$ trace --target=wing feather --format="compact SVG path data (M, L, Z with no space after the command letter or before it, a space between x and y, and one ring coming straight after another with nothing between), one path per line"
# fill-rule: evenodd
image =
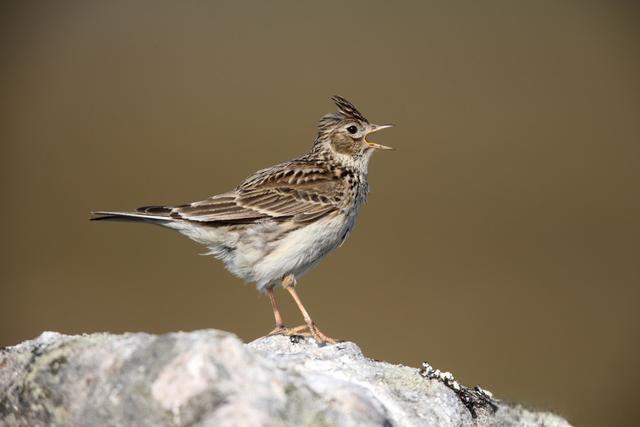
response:
M172 217L192 221L214 223L253 222L269 218L279 220L290 218L301 223L312 221L343 208L345 201L346 183L330 170L319 166L317 162L309 163L299 160L259 171L247 179L233 191L211 197L205 200L173 208L171 212Z

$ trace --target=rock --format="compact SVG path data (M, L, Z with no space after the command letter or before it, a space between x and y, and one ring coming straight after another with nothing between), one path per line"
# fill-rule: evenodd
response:
M311 338L293 339L283 336L265 337L245 345L233 334L213 330L156 336L140 333L119 335L101 334L69 336L47 331L36 339L0 351L0 426L353 426L569 426L567 421L551 413L536 412L495 400L480 389L468 389L458 384L448 372L444 374L425 365L423 370L371 360L363 356L356 344L347 342L320 348Z

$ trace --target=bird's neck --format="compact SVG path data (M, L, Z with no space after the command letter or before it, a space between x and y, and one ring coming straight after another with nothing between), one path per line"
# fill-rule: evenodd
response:
M343 154L337 153L333 153L333 157L338 164L344 167L352 170L363 179L366 180L368 172L368 165L370 157L371 156L366 154L361 157L355 157Z
M329 144L320 144L316 143L311 151L310 155L326 161L329 161L352 171L359 176L362 180L366 180L368 172L368 165L372 154L372 150L368 150L368 151L356 156L337 152L331 148Z

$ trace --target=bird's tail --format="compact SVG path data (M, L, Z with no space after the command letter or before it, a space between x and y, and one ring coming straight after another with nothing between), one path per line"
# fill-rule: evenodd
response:
M91 212L92 216L89 220L127 221L125 222L144 222L160 224L175 221L171 214L172 207L158 206L148 206L146 207L139 208L134 212L97 211Z

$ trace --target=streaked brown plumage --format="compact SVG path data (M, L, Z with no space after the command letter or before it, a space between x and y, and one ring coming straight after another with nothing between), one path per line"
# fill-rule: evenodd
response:
M208 246L211 254L222 260L230 271L268 293L274 312L277 328L271 333L308 333L320 342L335 342L317 328L301 302L294 288L297 279L345 240L354 225L359 207L365 202L368 190L367 169L370 156L375 149L389 149L383 146L366 141L366 135L389 126L372 125L346 98L333 97L339 112L324 116L318 124L318 135L311 151L304 156L256 172L231 191L210 197L204 200L177 206L148 206L139 208L134 212L95 212L93 219L139 221L154 223L178 230L192 239ZM273 288L279 282L288 290L298 305L305 319L305 326L291 329L285 328L275 302Z

